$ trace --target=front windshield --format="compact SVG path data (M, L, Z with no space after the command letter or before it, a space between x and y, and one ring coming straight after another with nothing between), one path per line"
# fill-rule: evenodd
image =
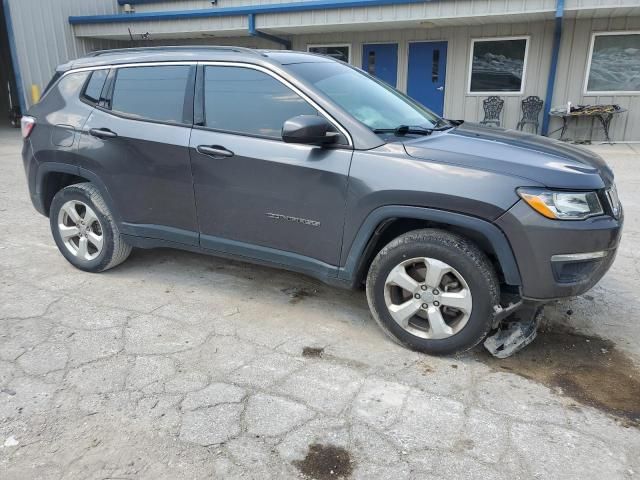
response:
M310 83L362 123L374 130L392 130L402 125L416 127L433 128L445 122L435 114L410 98L384 83L374 79L365 73L340 63L334 62L313 62L287 65L298 76Z

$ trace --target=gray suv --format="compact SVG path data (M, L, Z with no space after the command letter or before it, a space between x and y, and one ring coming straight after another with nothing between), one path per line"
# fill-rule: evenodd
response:
M373 316L387 333L407 347L430 353L451 353L473 348L520 308L586 292L604 275L615 257L623 221L611 171L598 155L547 138L441 118L397 90L355 68L325 56L287 51L267 51L230 47L167 47L101 51L59 67L41 100L22 118L24 163L32 202L38 211L49 218L53 237L62 255L76 268L97 273L123 263L133 248L172 247L249 261L298 271L339 287L358 288L364 285Z

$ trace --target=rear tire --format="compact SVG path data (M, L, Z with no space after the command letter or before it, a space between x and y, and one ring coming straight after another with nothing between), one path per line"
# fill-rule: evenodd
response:
M101 272L114 267L126 260L132 249L122 238L112 215L98 189L90 183L82 183L68 186L59 191L54 197L52 201L49 214L51 230L55 241L62 255L76 268L89 272Z
M367 299L374 318L386 333L399 343L411 349L432 354L451 354L464 352L474 347L484 339L492 327L493 317L493 307L499 303L499 283L493 267L486 255L473 243L460 235L437 229L425 229L408 232L393 240L380 251L371 264L366 281Z

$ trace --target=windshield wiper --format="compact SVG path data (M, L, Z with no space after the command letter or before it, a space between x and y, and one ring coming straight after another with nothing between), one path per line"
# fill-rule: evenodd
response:
M453 127L449 125L443 127L435 128L431 128L418 126L401 125L397 127L392 129L381 129L383 128L373 129L373 133L392 133L398 136L404 136L408 134L430 135L433 131L445 131Z

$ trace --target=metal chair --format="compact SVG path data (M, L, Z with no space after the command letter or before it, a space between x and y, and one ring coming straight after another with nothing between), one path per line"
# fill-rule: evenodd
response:
M523 130L526 124L531 124L534 128L534 133L538 133L539 123L539 115L544 103L540 97L536 96L530 96L521 101L523 115L516 128L519 130Z
M504 105L504 100L497 96L491 96L483 100L484 119L479 123L483 125L495 124L495 126L500 127L500 115Z

